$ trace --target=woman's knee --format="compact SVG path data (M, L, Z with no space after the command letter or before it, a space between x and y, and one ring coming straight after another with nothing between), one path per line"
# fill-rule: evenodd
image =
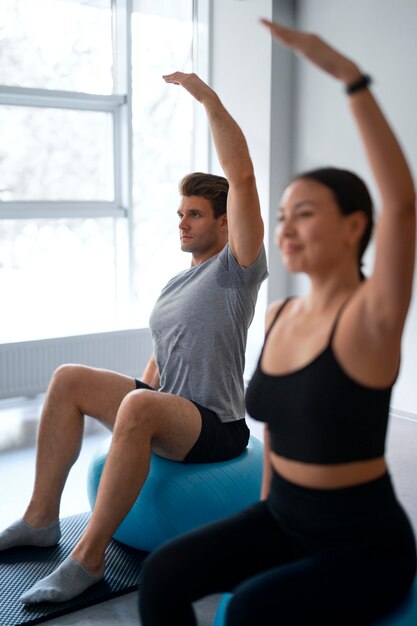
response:
M226 618L225 623L228 626L252 626L255 624L258 626L267 626L274 621L274 616L273 611L270 606L266 607L262 599L262 595L253 594L247 592L237 591L232 596L228 603L226 610ZM291 619L287 622L288 616L283 615L280 610L279 617L277 614L276 618L282 620L283 624L291 623Z
M181 558L172 547L175 543L171 541L149 555L146 560L142 570L138 597L140 617L145 624L164 624L183 625L196 623L192 607L193 600L190 592L193 575L193 571L189 571L189 580L182 578L176 564L181 563Z
M141 575L141 592L144 594L149 594L161 599L167 594L171 593L176 586L177 574L174 566L175 562L168 544L168 548L164 547L158 549L147 557L144 564Z

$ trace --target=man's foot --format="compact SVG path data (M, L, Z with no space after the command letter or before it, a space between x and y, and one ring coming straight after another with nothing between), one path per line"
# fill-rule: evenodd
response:
M61 535L59 520L46 527L40 528L36 528L28 524L22 519L20 519L0 533L0 551L20 546L26 546L49 547L55 545L59 542Z
M34 586L22 595L20 599L22 603L27 604L37 603L46 601L51 602L61 602L69 600L79 595L88 588L103 579L104 574L97 576L91 574L77 561L70 554L63 562L53 573L37 582Z

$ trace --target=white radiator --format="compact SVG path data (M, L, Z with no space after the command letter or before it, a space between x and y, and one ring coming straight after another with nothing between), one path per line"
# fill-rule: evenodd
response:
M153 350L151 337L149 329L136 329L60 338L5 344L0 344L0 399L22 396L30 396L45 392L51 376L57 367L65 363L76 363L109 369L140 378Z

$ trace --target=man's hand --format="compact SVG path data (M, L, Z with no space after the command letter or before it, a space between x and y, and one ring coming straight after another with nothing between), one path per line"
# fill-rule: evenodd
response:
M215 92L194 73L185 73L177 71L171 74L162 76L165 82L177 85L180 85L190 93L197 101L202 102L205 97L215 95Z

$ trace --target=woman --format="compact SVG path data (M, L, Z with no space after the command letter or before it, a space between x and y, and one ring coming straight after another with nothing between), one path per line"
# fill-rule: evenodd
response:
M399 369L401 338L411 295L415 245L415 193L412 179L401 149L369 90L370 78L362 74L357 65L328 46L321 38L262 20L275 39L342 82L380 193L382 208L377 230L375 263L371 278L363 280L359 264L372 230L372 206L365 184L351 172L330 168L304 173L293 180L284 192L278 217L277 242L288 271L307 273L311 284L306 296L272 304L266 315L266 338L259 362L246 394L247 410L253 418L266 422L264 476L261 502L233 517L202 528L169 543L152 555L146 565L140 595L140 609L143 625L196 624L190 603L205 595L225 591L234 591L226 616L227 626L318 623L331 626L372 624L398 605L411 585L416 569L416 548L410 524L393 491L383 454L391 390Z

